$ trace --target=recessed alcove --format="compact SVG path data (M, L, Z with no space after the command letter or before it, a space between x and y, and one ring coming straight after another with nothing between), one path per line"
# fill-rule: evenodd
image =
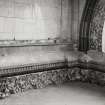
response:
M0 0L2 7L0 5L0 10L2 13L0 15L0 37L1 35L0 44L0 98L4 100L0 100L2 103L9 102L14 99L13 103L17 102L19 104L17 101L19 98L21 102L26 99L27 103L35 104L35 99L38 99L42 101L47 102L54 105L59 104L69 105L70 101L72 101L74 105L78 104L80 100L84 100L79 103L83 104L86 103L84 97L96 105L99 103L100 105L104 103L103 99L104 95L103 95L105 84L105 57L101 49L105 51L103 46L104 40L102 33L103 25L103 20L102 13L100 16L100 11L103 11L103 9L102 2L95 2L98 0L93 0L93 2L90 0L47 0L14 0ZM84 49L81 50L81 53L78 49L79 40L81 40ZM93 13L92 17L87 13ZM2 12L2 11L4 7L6 12ZM93 105L89 101L88 105ZM90 43L84 43L88 41ZM75 101L75 96L76 98L77 101ZM80 28L80 33L78 32ZM27 97L28 93L30 95ZM86 12L84 9L85 6ZM83 9L85 14L84 16ZM4 5L6 2L6 6ZM98 8L101 6L102 8ZM32 99L28 97L32 97ZM53 102L56 101L56 103Z

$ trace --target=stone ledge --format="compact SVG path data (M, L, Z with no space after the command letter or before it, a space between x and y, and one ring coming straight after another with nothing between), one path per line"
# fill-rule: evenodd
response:
M105 73L105 65L101 63L93 61L90 61L88 62L84 60L78 59L80 60L68 61L68 59L63 60L65 61L58 61L50 63L42 64L35 64L19 65L15 66L3 67L0 68L0 77L8 77L12 76L21 75L32 73L42 72L47 71L61 69L66 69L73 68L77 67L83 69L90 69L101 72Z
M68 59L63 60L65 61L61 61L45 64L31 64L12 67L2 68L0 68L2 71L0 77L1 75L0 82L0 97L3 98L4 98L10 95L10 94L14 94L19 92L23 92L28 90L30 89L34 89L46 87L47 85L54 84L59 85L62 83L69 81L79 81L84 82L93 83L100 86L105 86L105 65L102 63L96 62L92 60L87 60L87 57L81 57L83 58L82 60L80 56L80 59L72 61L68 61Z

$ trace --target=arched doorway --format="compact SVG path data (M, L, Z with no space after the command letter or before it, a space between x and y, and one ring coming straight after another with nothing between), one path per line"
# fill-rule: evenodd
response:
M87 0L85 6L82 17L80 26L79 41L79 51L87 52L89 49L89 33L90 25L93 15L94 9L99 0Z

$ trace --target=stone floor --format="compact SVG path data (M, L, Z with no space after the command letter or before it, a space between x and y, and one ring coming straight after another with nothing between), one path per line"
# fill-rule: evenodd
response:
M46 88L40 89L32 90L22 93L17 93L19 94L12 95L9 97L5 99L0 100L0 105L105 105L105 88L99 87L97 86L84 83L66 83L66 84L58 86L50 86Z

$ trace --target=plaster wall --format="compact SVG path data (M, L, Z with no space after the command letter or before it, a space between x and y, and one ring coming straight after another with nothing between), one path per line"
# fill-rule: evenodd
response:
M79 25L81 18L83 10L85 3L86 0L0 0L0 40L14 40L12 39L20 40L30 40L35 39L35 40L39 39L56 38L56 37L72 39L73 41L78 40Z
M15 36L16 41L17 40L25 40L40 39L55 38L61 36L69 37L70 39L70 24L69 26L71 20L69 20L69 18L71 15L72 14L68 14L69 8L69 0L0 0L0 40L8 40L6 39L13 40Z
M72 10L72 16L70 17L72 17L71 21L72 19L71 29L71 33L73 42L74 42L78 43L79 39L79 34L80 24L82 16L83 11L85 6L86 0L71 0L72 2L72 6L71 4Z
M33 40L53 38L57 38L57 37L62 39L63 38L69 39L70 41L77 42L78 40L78 38L79 26L83 10L85 4L85 0L0 0L0 40L14 40L15 37L15 40ZM43 52L41 53L43 56L45 55L48 57L43 59L45 59L49 58L49 56L55 59L56 59L58 55L58 60L62 55L63 57L65 52L68 52L73 48L69 45L65 46L65 45L58 46L54 45L55 46L42 46L38 47L34 46L30 47L6 47L0 48L0 56L2 63L5 66L7 60L8 63L10 58L12 58L12 61L16 62L16 56L18 56L17 58L20 63L20 57L21 59L22 57L21 61L25 63L31 58L33 59L33 58L37 56L37 55L40 56L40 52ZM46 53L55 54L53 55L47 55ZM61 47L61 46L63 46L63 52Z

